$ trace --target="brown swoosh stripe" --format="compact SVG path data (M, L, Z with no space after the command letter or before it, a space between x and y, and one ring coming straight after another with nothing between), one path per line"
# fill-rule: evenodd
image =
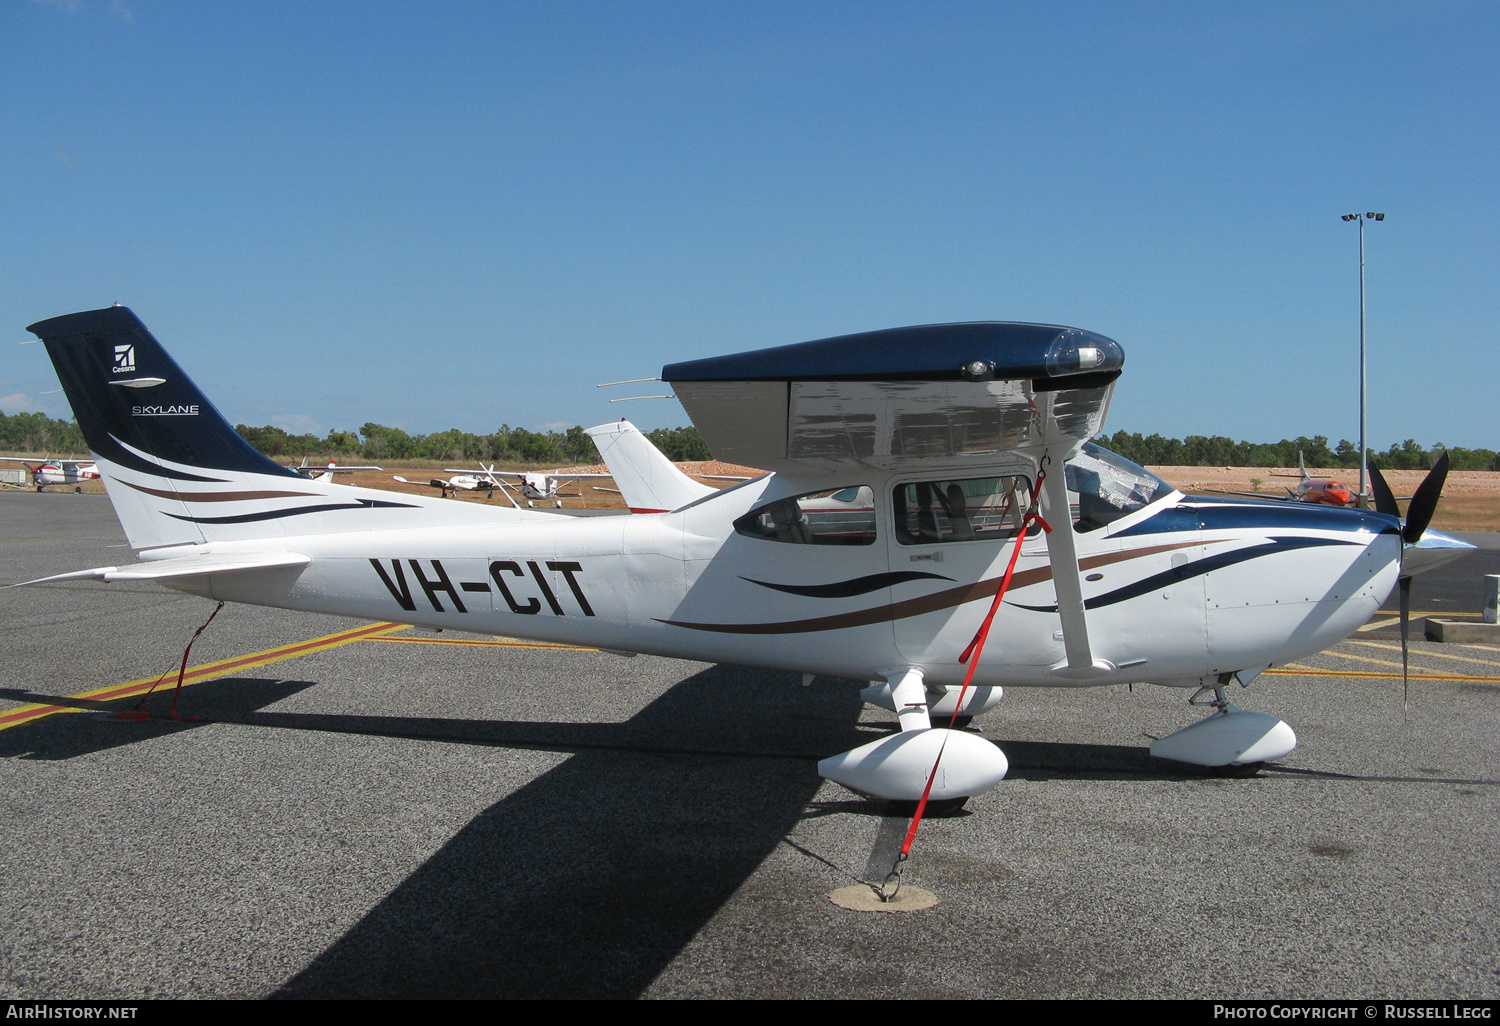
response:
M116 478L111 478L137 490L160 498L181 500L188 502L220 502L291 497L319 497L321 493L313 493L282 491L252 491L181 493L168 490L150 488Z
M657 619L663 624L710 632L740 634L785 634L833 630L907 618L981 599L992 598L998 590L1004 575L883 606L839 614L793 621L758 624L716 624ZM1203 544L1196 541L1173 543L1087 557L1079 561L1079 570L1084 571L1153 554ZM1052 579L1051 566L1013 573L1011 588L1021 588Z

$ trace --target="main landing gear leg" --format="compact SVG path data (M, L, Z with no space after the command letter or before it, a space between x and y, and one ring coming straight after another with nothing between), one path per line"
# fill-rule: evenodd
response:
M1272 715L1240 709L1228 701L1224 689L1238 674L1226 673L1219 675L1214 685L1201 686L1189 700L1190 704L1212 706L1215 712L1207 718L1152 743L1149 750L1154 757L1209 767L1220 776L1253 777L1265 762L1285 756L1296 748L1296 735L1289 725Z

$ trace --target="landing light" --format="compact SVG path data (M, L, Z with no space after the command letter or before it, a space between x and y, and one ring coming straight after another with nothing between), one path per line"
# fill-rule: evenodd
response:
M1096 371L1117 370L1123 363L1123 353L1117 343L1102 336L1075 329L1068 329L1059 335L1051 345L1045 359L1045 365L1049 376L1056 377Z

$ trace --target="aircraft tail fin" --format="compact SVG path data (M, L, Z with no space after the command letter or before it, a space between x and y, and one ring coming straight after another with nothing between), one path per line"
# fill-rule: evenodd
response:
M258 452L235 431L129 308L118 306L50 318L28 328L42 338L131 546L139 549L233 541L496 519L496 511L473 504L436 504L434 499L312 480Z
M592 438L622 494L627 506L635 513L663 512L677 509L716 490L712 487L695 481L678 468L642 433L630 421L621 421L586 429L586 433Z

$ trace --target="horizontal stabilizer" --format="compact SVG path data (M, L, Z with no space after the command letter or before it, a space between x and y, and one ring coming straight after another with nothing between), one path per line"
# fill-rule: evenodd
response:
M123 567L110 566L71 572L20 583L10 587L17 587L71 580L99 579L109 583L127 581L160 580L238 572L304 566L311 562L311 557L293 552L242 554L207 554L135 564Z

